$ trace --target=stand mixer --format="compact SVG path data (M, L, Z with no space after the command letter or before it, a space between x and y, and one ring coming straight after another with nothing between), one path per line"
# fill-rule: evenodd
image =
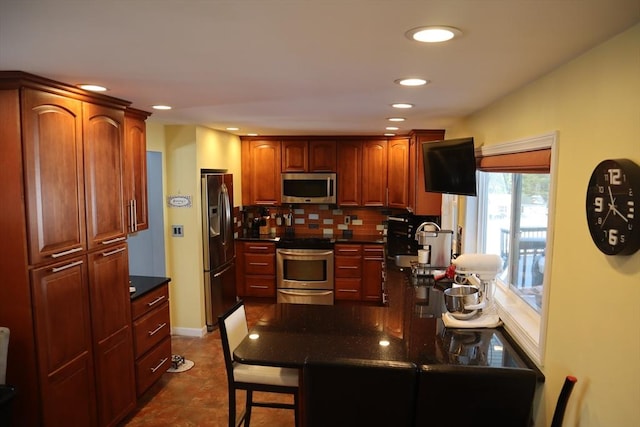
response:
M457 285L445 291L445 302L448 312L443 315L443 320L459 327L484 327L495 326L499 321L493 302L493 294L495 278L502 270L502 260L499 255L470 253L458 256L452 263L455 267L456 281Z

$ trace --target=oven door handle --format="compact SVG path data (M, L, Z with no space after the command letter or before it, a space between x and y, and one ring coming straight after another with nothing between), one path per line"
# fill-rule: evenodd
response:
M328 256L333 255L333 251L329 250L330 251L308 253L310 252L303 253L292 251L288 251L283 249L279 249L278 252L283 255L292 256L306 256L304 257L313 256Z
M278 289L278 292L289 295L300 296L306 296L310 295L319 296L324 296L331 295L333 291L327 291L323 292L319 291L293 291L281 289Z

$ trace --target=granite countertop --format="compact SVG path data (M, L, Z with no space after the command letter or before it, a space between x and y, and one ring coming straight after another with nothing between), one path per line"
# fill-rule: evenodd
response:
M314 237L319 238L330 238L335 243L351 243L374 244L384 244L386 241L386 237L378 234L374 235L356 235L349 237L345 237L341 235L323 235L319 234L313 235L299 235L297 234L292 237L295 238L297 237L304 238ZM289 238L289 236L281 235L256 235L252 236L240 236L235 239L241 241L268 242L276 243L282 239Z
M236 359L244 363L263 364L290 367L301 367L308 356L318 360L336 361L342 358L367 360L412 362L418 365L453 365L529 369L535 372L539 381L544 381L544 375L517 345L503 328L463 329L445 327L441 317L444 311L442 287L436 286L414 286L408 273L396 268L387 269L388 306L340 304L332 306L285 304L275 304L267 308L252 330L260 335L258 340L244 340L234 353ZM380 341L388 341L388 346L381 346Z
M135 292L130 292L130 296L131 300L138 298L147 293L166 283L170 283L171 279L167 277L141 276L133 275L129 277L130 285L131 286L135 287Z

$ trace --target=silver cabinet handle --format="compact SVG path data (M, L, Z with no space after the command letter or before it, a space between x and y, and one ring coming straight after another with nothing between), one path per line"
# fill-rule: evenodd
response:
M250 262L249 265L258 266L265 266L269 265L268 263L260 262Z
M147 304L148 307L150 307L164 300L165 298L164 294L163 296L161 296L148 303Z
M163 323L158 325L158 327L152 331L148 331L148 335L151 336L155 335L158 332L166 326L168 324L165 322Z
M337 292L342 292L355 293L359 292L358 290L350 289L338 289Z
M133 227L133 231L136 232L138 231L137 216L137 203L136 199L133 199L132 202L133 209L132 214L133 215L132 219Z
M249 246L249 249L252 250L267 250L270 248L266 246Z
M56 253L49 255L53 258L57 258L60 257L77 252L81 251L84 249L81 247L77 247L79 248L75 248L65 251Z
M269 286L259 285L250 285L249 284L250 288L263 289L269 289Z
M70 268L74 267L83 263L83 261L81 260L79 260L60 267L52 268L52 272L58 272Z
M337 268L342 269L357 269L360 267L356 266L340 266Z
M102 241L101 243L105 245L110 244L117 242L126 240L126 237L120 237L116 238L109 240Z
M167 362L168 358L163 358L160 362L159 364L152 368L150 368L151 372L154 373L163 365Z
M126 250L126 247L122 247L111 251L105 252L102 253L102 256L105 257L113 255L117 253L122 252Z

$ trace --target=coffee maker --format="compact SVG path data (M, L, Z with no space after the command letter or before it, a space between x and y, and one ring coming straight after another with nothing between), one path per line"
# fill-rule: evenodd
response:
M452 253L453 230L442 230L439 225L433 222L423 222L417 229L415 233L415 239L422 248L418 250L418 260L414 270L417 275L422 275L433 276L436 270L442 271L447 269L451 265Z

